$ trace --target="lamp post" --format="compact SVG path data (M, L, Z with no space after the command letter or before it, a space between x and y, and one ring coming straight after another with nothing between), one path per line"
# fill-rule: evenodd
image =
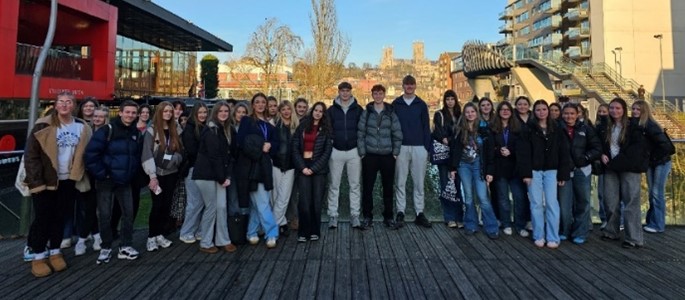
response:
M618 51L618 63L619 69L618 69L621 80L623 79L622 72L622 52L623 48L621 47L617 47L614 49L617 53Z
M662 44L663 34L657 34L653 37L659 40L660 56L661 77L662 95L662 100L665 104L665 79L664 75L663 56L663 49Z
M616 71L618 70L618 66L617 53L615 50L611 50L611 51L614 56L614 71ZM614 76L616 80L617 82L618 80L617 76Z

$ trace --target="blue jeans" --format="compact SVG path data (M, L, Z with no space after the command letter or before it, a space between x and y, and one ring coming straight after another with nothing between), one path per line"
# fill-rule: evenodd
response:
M465 208L464 225L467 230L477 231L478 227L478 219L474 196L474 189L480 203L481 216L486 233L491 234L497 234L499 230L498 225L488 194L488 188L486 182L481 176L480 160L476 159L473 163L460 162L458 169L459 176L463 184L464 200Z
M204 206L203 198L201 191L196 183L192 178L194 168L190 168L188 176L185 178L185 182L187 202L185 212L185 216L183 224L180 231L180 237L194 237L200 235L200 221Z
M557 170L552 170L540 171L534 170L533 173L532 181L528 188L531 212L531 218L533 229L533 240L545 240L549 242L559 242L559 204L557 198Z
M525 200L526 187L521 178L515 177L510 179L504 178L497 178L494 182L498 194L497 198L499 203L499 216L501 224L504 228L512 227L511 212L511 200L509 196L510 191L513 198L514 214L514 226L517 232L524 229L527 221L526 218L526 212L529 208Z
M270 204L270 196L269 192L265 190L264 184L259 183L256 191L251 191L250 196L251 204L249 221L247 233L248 238L257 236L257 232L260 226L260 224L266 234L266 238L278 238L278 226L275 221Z
M665 231L665 217L666 211L665 200L665 191L666 183L672 167L672 162L669 160L668 162L654 167L650 167L647 172L647 178L649 201L649 208L646 215L646 226L656 229L659 233Z
M456 202L445 200L441 198L441 204L445 223L451 221L459 222L463 222L464 216L463 201L458 201ZM439 178L440 188L441 193L446 186L449 180L449 167L446 165L438 165ZM461 184L459 176L455 176L454 181L455 185L457 189L457 197L462 200L461 189Z
M590 221L590 214L591 208L590 204L591 182L591 175L586 176L581 169L576 169L573 174L573 178L566 182L564 186L559 187L559 201L561 218L560 221L560 234L570 238L586 238Z

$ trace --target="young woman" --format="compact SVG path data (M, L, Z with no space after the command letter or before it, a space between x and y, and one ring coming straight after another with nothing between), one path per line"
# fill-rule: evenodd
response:
M186 155L183 165L190 168L187 170L183 169L181 175L185 175L185 183L187 199L185 207L184 221L180 231L180 240L185 243L192 243L201 238L200 225L200 218L204 205L203 196L196 182L192 180L194 168L200 145L201 136L207 121L209 112L207 106L202 102L198 102L193 107L190 117L182 134L182 140Z
M449 141L455 134L455 128L461 114L461 108L458 102L456 93L452 90L447 90L443 96L443 108L434 114L433 121L434 128L431 135L434 140L438 141L449 147ZM461 201L447 201L441 198L441 203L444 220L449 228L462 228L464 219L463 202ZM449 164L437 165L439 174L440 186L440 191L444 190L447 185L449 180L453 180L457 190L457 197L461 200L461 184L459 176L450 176L449 172L450 168Z
M288 228L286 216L286 212L293 188L295 172L292 160L292 150L290 146L293 134L299 124L298 118L294 117L294 109L292 105L289 101L285 100L278 107L278 114L276 120L276 130L279 140L280 147L273 160L273 179L274 189L271 196L271 202L274 217L279 227L279 234L288 235Z
M279 111L278 108L279 104L278 103L278 99L277 99L273 96L268 96L267 99L267 118L269 122L273 125L277 124L276 123L276 119Z
M522 180L521 167L520 168L521 160L517 157L518 149L521 145L521 125L518 119L514 115L514 109L509 102L502 102L498 104L496 114L491 126L493 134L492 142L493 146L494 158L493 163L494 167L493 180L496 187L499 212L499 220L503 228L504 235L512 235L511 204L511 200L509 196L510 191L513 198L514 216L513 226L520 236L528 238L529 234L525 228L526 222L526 213L529 209L529 205L526 197L526 187Z
M144 133L149 125L150 121L150 117L152 113L152 110L150 106L146 104L142 104L139 108L138 119L136 126L141 133Z
M561 120L561 111L562 109L560 104L556 102L552 102L554 103L549 104L549 113L550 119L561 124L563 124L563 120Z
M478 231L478 220L476 204L476 197L480 204L480 210L485 232L490 239L499 239L499 230L497 221L488 195L487 186L493 179L491 167L490 142L491 137L489 131L479 130L479 118L477 105L471 102L465 104L462 115L457 125L456 134L450 142L451 154L451 178L455 177L457 172L461 180L464 194L465 214L464 219L466 234L473 235Z
M587 125L579 119L581 110L577 103L567 103L562 112L563 122L561 128L564 132L569 144L572 167L572 177L564 185L559 187L560 221L560 240L572 239L573 243L580 245L585 243L587 239L588 227L591 223L591 182L592 162L600 158L602 151L601 142L593 128Z
M295 112L296 117L300 120L306 116L309 108L309 105L307 100L303 98L297 98L294 104Z
M515 115L519 120L522 126L522 130L528 130L528 126L532 121L530 109L531 102L526 96L520 96L516 98L514 105L516 106L516 111Z
M85 148L88 143L92 133L91 128L82 120L71 116L75 106L75 100L73 94L66 92L61 92L57 97L55 108L51 114L37 120L28 138L24 158L26 177L24 181L31 193L34 210L34 219L31 226L28 244L30 251L34 256L31 267L32 273L35 277L44 277L49 275L54 271L58 272L65 270L67 266L59 247L63 237L64 219L69 207L68 200L76 198L79 192L76 188L76 183L84 179L85 173L85 167L83 159Z
M223 247L226 252L236 252L236 247L231 243L228 232L227 199L226 195L227 187L231 185L232 167L231 144L233 140L230 116L230 106L224 101L219 101L213 107L211 117L202 133L192 174L192 178L197 186L204 204L204 209L201 221L202 238L200 244L200 251L211 254L219 251L216 246Z
M79 235L79 239L74 248L75 256L79 256L85 254L87 248L86 243L88 236L92 234L93 240L93 250L97 251L101 250L101 246L102 240L99 231L97 215L97 201L95 188L91 187L89 191L80 194L77 204L78 211L76 227ZM92 114L92 131L94 132L109 123L109 108L102 106L95 109ZM95 182L91 177L90 183Z
M234 216L240 214L245 215L249 214L249 190L247 189L237 189L240 184L238 180L234 180L235 184L229 185L228 192L229 193L228 200L229 198L228 209L229 215ZM249 108L247 104L241 101L242 102L237 102L232 110L233 111L232 118L233 135L236 136L240 126L240 120L245 116L249 114ZM232 154L234 161L238 161L240 151L235 150ZM242 200L246 208L241 209L239 204ZM234 164L234 168L238 168L238 164ZM234 170L234 174L238 174L238 171ZM237 143L233 143L235 146Z
M380 171L381 176L383 207L383 221L386 227L394 227L393 214L393 185L395 170L396 158L399 154L403 136L398 118L390 104L384 102L386 89L381 85L373 85L372 90L373 101L367 105L360 118L357 133L358 140L357 147L358 153L362 160L362 210L364 219L361 227L366 228L373 226L373 191L377 175ZM456 217L451 220L456 221Z
M157 251L159 247L168 248L173 243L164 237L165 226L170 223L169 216L173 192L178 179L178 171L183 159L183 151L178 124L174 118L174 106L165 101L157 105L152 124L146 131L142 153L143 168L150 179L149 186L151 191L152 203L149 219L149 233L146 247L148 252Z
M593 163L593 173L597 178L597 186L598 210L598 214L601 222L600 229L605 229L607 222L606 215L604 205L604 168L600 158ZM605 103L599 105L596 114L594 128L601 140L603 138L599 131L600 128L605 127L608 121L609 113L609 105Z
M298 242L304 242L308 239L314 241L318 240L320 236L322 203L325 197L326 185L326 179L329 168L328 162L332 151L332 128L326 117L326 105L322 102L317 102L312 107L308 115L304 118L294 134L292 145L293 161L298 177L299 196L298 211L299 220L298 237Z
M521 152L516 154L523 158L522 169L524 176L524 182L528 185L533 231L533 238L537 247L544 247L546 242L547 247L553 249L558 248L560 244L559 231L559 204L557 196L557 186L563 186L570 176L570 164L568 139L563 136L563 132L549 116L549 108L545 100L538 100L533 104L534 115L533 120L529 128L528 138L524 146L519 148Z
M609 105L609 116L607 124L599 129L600 136L604 142L602 162L605 166L604 183L604 201L607 219L607 225L604 229L602 238L606 240L618 240L620 235L621 203L624 203L623 216L623 224L625 228L625 238L622 246L626 248L641 248L644 243L641 225L640 188L641 175L649 169L649 144L637 119L628 119L626 102L620 98L614 98Z
M643 128L650 147L650 160L649 167L647 171L647 178L649 201L649 207L646 217L646 224L643 228L644 231L650 233L662 233L665 229L665 216L666 212L665 201L665 193L666 181L672 168L671 155L675 154L675 149L673 144L658 123L653 118L649 104L643 100L638 100L632 104L632 117L638 119L639 126Z
M240 125L240 121L241 121L243 117L249 114L249 107L244 102L240 102L235 105L235 107L233 110L233 126L236 133L239 129Z
M485 122L489 123L493 120L495 115L494 110L494 105L492 101L492 100L487 97L482 97L478 102L480 119ZM481 122L481 127L482 125L483 122Z
M257 233L260 225L266 236L266 248L275 248L278 235L278 226L274 219L270 202L269 191L273 190L272 163L272 157L278 153L279 145L279 139L274 126L268 122L267 97L262 93L257 93L252 98L252 115L246 116L241 119L240 129L237 134L237 140L240 151L240 156L237 163L238 190L240 196L240 188L249 193L250 205L250 214L247 235L248 241L254 245L260 242ZM248 207L247 203L241 203L241 207Z
M88 124L92 126L92 120L95 110L100 107L99 102L93 97L86 97L82 103L80 104L78 112L77 117L83 119Z

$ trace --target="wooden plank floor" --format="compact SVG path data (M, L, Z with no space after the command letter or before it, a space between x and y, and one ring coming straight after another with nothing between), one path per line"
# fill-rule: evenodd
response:
M236 253L203 254L198 251L198 245L182 244L175 235L173 247L153 253L143 252L137 261L121 261L114 258L109 264L100 266L95 264L97 254L91 251L80 257L73 257L73 248L65 251L69 269L39 280L30 275L30 264L20 260L25 240L0 240L0 299L39 299L54 298L85 299L144 298L167 299L207 298L254 299L466 299L596 299L685 299L685 227L669 227L664 234L655 235L645 234L646 247L636 250L622 249L619 242L601 241L596 230L582 247L565 241L558 250L536 249L531 240L513 236L493 241L481 233L471 237L435 222L432 229L419 228L412 223L397 231L384 228L380 222L368 231L352 230L346 222L336 230L323 229L321 241L297 244L294 233L288 238L282 238L275 249L268 250L263 242L256 246L240 246ZM136 231L133 245L141 251L144 247L146 231Z

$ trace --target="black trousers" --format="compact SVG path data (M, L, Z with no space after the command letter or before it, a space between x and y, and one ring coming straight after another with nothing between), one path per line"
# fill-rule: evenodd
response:
M77 213L79 214L76 220L81 223L76 226L80 238L87 238L90 233L95 234L99 233L99 229L97 217L97 202L95 186L95 181L91 179L91 190L78 194L78 203L77 205L78 209Z
M322 203L325 196L326 188L327 174L316 174L309 176L304 176L300 170L297 175L297 179L299 191L299 199L298 208L299 222L298 237L309 237L312 235L316 235L320 236L321 221Z
M383 215L384 219L391 219L393 216L393 186L395 174L395 159L392 154L384 155L372 154L368 154L362 158L362 213L365 218L373 218L373 192L377 174L380 170L382 187L383 211Z
M158 176L157 179L162 191L158 196L151 192L152 204L149 219L149 233L148 237L153 237L165 234L168 225L171 221L170 212L173 195L178 177L178 173L174 173L163 176Z
M75 181L71 180L60 180L58 184L57 190L45 190L39 193L31 195L34 208L34 219L31 225L30 232L28 239L28 245L33 253L39 253L45 251L49 240L50 245L49 249L59 249L63 238L65 216L69 207L68 202L69 200L73 201L77 196L78 192L75 188Z
M147 188L149 181L149 176L145 173L142 168L138 169L137 173L131 183L132 195L133 213L134 223L139 209L141 190L143 188ZM119 225L122 215L121 209L116 204L113 208L111 218L111 229L114 237L118 239L118 231Z

